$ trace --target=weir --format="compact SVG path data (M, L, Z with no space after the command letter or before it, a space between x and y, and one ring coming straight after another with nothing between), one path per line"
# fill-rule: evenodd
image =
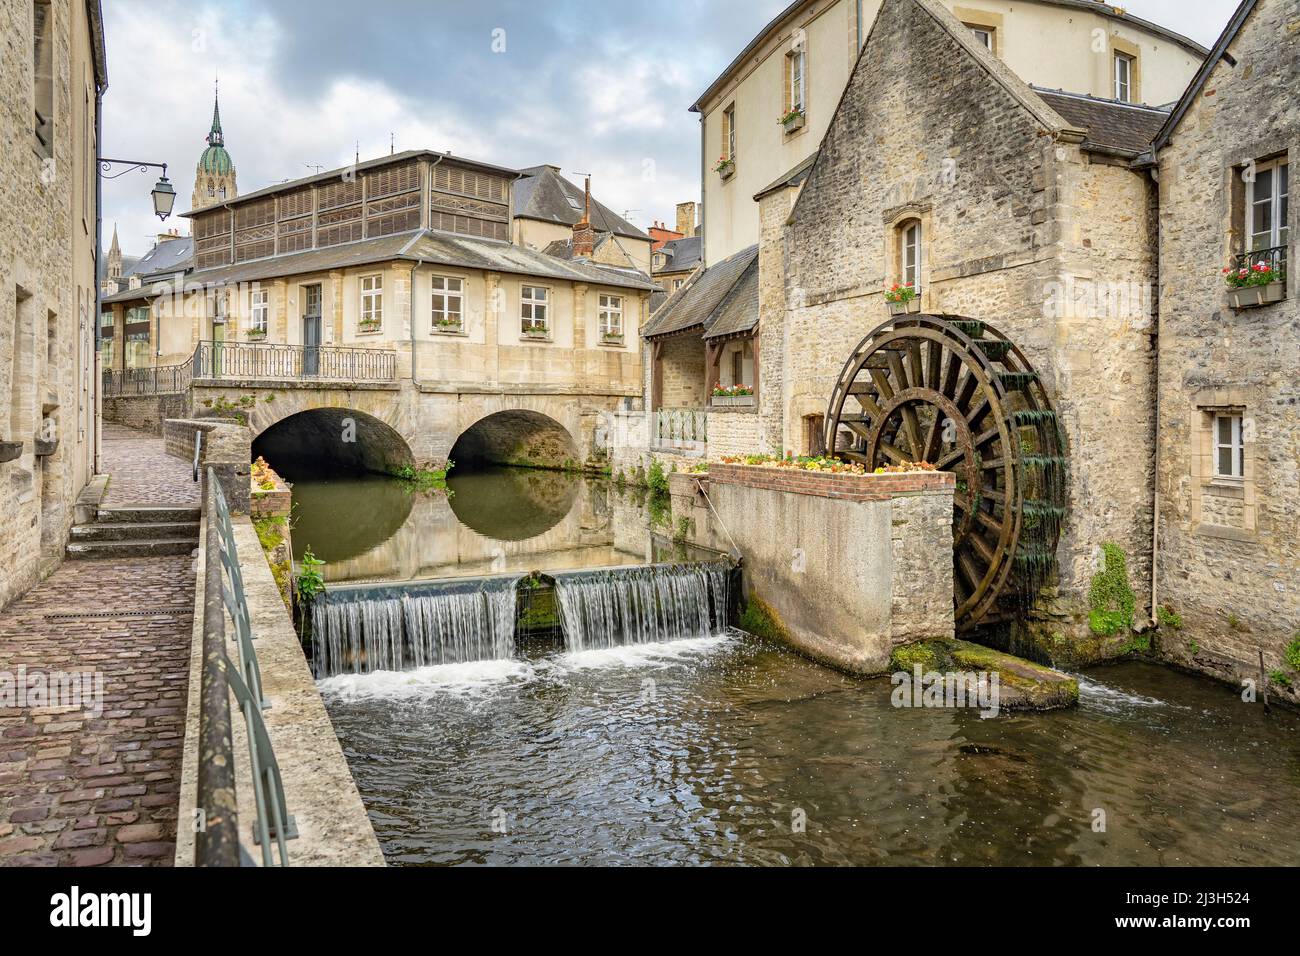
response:
M336 587L317 598L311 610L313 667L317 679L340 674L409 670L434 665L515 658L520 588L538 589L534 576L501 575L484 577ZM726 561L685 564L658 564L557 572L541 587L554 587L565 651L580 651L708 636L726 629L732 618L734 565Z

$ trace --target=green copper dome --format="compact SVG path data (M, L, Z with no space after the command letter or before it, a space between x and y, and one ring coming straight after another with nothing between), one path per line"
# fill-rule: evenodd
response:
M198 170L202 173L218 175L224 175L230 173L233 165L230 157L224 146L224 138L221 125L219 110L219 102L214 99L214 112L211 131L205 140L210 144L201 154L198 164Z

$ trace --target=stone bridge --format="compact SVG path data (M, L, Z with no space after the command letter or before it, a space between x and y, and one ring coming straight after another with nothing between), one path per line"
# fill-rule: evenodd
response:
M410 378L373 382L238 377L193 377L180 388L129 391L105 382L104 420L159 431L166 418L235 417L246 420L252 434L254 454L264 454L291 469L296 460L307 466L326 458L346 466L384 472L405 466L440 468L448 462L517 464L545 467L595 467L606 463L602 425L607 415L639 400L624 389L577 389L560 386L506 386L482 389L413 382Z

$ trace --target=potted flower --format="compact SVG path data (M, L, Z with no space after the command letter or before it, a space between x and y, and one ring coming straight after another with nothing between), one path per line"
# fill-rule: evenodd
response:
M892 315L911 314L919 313L920 309L919 295L912 282L904 284L894 284L885 290L885 300Z
M791 109L781 116L778 121L783 127L787 134L792 133L802 128L805 124L805 111L800 107L796 107Z
M522 330L525 338L532 339L547 339L549 336L549 327L543 322L535 322Z
M267 337L267 330L263 328L250 328L245 332L246 340L253 342L259 342L264 341Z
M358 331L361 333L371 333L380 332L382 325L382 320L374 318L363 318L358 321Z
M712 405L717 406L736 406L753 404L753 391L752 387L742 384L728 386L720 385L714 385L712 392Z
M713 168L720 176L724 180L729 178L735 173L735 161L733 157L721 156Z
M1229 303L1235 309L1256 307L1280 301L1286 297L1286 272L1274 262L1260 261L1250 265L1224 269L1223 274L1229 289Z
M456 333L462 331L462 322L460 318L453 318L449 317L435 320L433 324L434 330L441 333Z
M622 345L624 342L624 337L622 332L610 331L606 331L601 334L601 343L608 345Z

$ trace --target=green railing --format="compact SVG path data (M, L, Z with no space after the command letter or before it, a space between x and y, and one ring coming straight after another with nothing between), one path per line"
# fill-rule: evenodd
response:
M288 814L281 775L262 714L269 706L264 697L251 623L228 505L213 469L207 469L205 599L200 724L198 798L201 825L196 840L197 866L236 866L246 859L238 841L229 692L233 693L245 720L257 817L253 826L254 843L260 846L262 866L289 865L286 841L297 837L294 819ZM227 616L233 626L239 665L229 659L225 632Z

